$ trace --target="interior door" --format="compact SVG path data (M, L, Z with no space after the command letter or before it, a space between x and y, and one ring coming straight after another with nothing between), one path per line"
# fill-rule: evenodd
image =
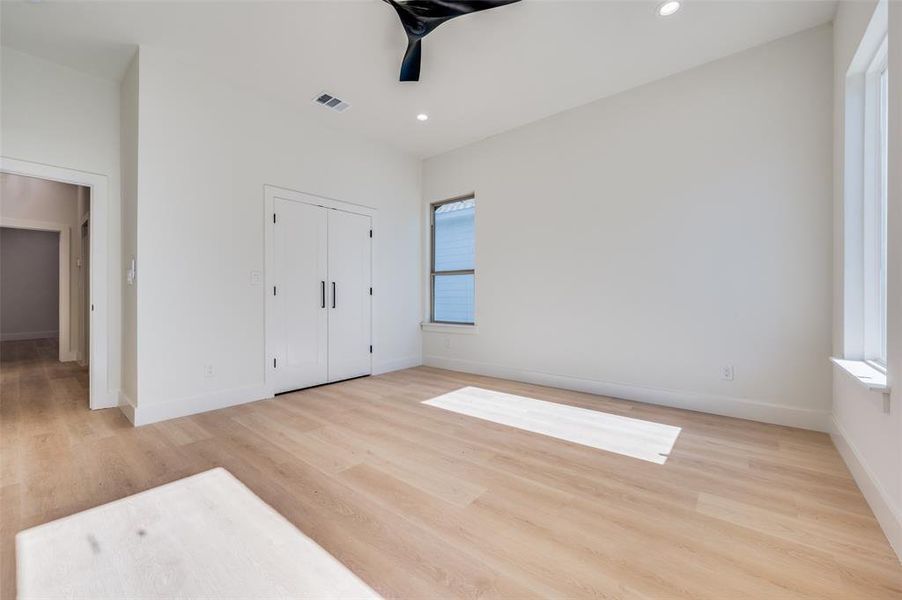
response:
M330 382L371 374L371 217L335 210L328 210L329 323L328 376Z
M272 320L268 329L273 354L268 365L272 376L274 393L278 393L325 383L328 379L327 239L328 227L327 208L275 197L274 202L275 221L273 225L273 289L267 290L273 297Z

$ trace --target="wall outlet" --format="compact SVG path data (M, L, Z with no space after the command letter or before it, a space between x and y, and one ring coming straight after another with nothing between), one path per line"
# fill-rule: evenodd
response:
M205 364L204 367L204 377L208 377L206 378L213 377L215 374L215 370L213 365L211 364Z
M734 378L734 370L732 365L725 365L721 367L721 379L727 381L732 381Z
M253 286L259 286L262 281L262 272L254 270L250 274L250 284Z

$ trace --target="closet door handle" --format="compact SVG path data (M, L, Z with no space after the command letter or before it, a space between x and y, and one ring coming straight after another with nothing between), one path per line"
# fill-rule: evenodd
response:
M325 309L326 307L326 300L325 281L321 281L321 308Z
M332 283L332 309L336 308L336 285L334 281Z

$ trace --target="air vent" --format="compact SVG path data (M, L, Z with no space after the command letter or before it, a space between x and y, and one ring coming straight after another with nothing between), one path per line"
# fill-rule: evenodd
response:
M323 92L314 98L314 102L337 112L343 112L349 108L350 108L350 104L342 100L327 93Z

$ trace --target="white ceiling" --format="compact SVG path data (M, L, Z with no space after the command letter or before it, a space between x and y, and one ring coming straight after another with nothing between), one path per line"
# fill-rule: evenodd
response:
M684 1L683 9L673 17L661 18L654 13L657 2L559 1L531 0L459 18L441 26L424 40L421 82L398 83L398 69L407 42L393 8L379 0L324 2L2 2L2 40L5 45L111 79L120 79L137 43L158 46L183 54L186 60L308 113L328 124L386 142L422 157L434 155L585 103L832 20L835 1ZM324 89L350 102L353 108L339 115L312 104L309 99ZM432 117L425 124L414 119L420 111Z

